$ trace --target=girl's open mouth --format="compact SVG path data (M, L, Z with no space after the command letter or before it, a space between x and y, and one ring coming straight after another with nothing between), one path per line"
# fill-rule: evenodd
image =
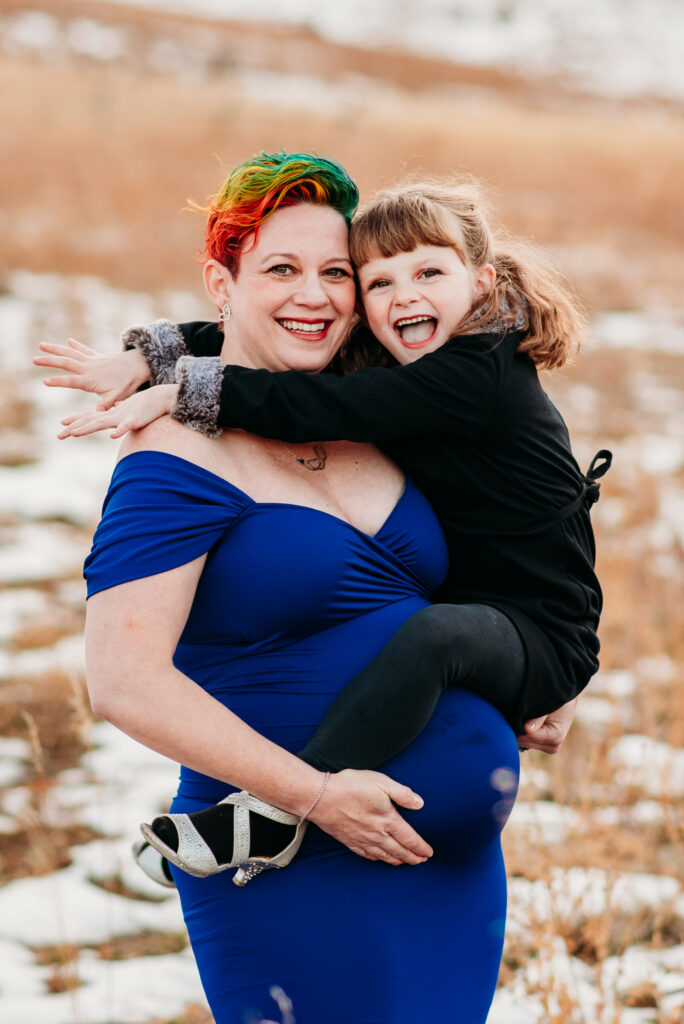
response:
M317 341L321 340L326 336L333 321L329 319L308 320L277 318L279 325L296 337L308 341Z
M437 330L438 322L434 317L423 315L401 318L394 323L394 330L399 336L404 346L408 348L416 348L426 344L432 340Z

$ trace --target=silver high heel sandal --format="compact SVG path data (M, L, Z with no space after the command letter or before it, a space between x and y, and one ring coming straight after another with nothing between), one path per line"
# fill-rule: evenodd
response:
M160 854L177 867L196 877L206 877L233 868L238 868L232 882L241 887L265 870L286 867L292 860L300 848L308 822L304 819L262 801L246 791L239 791L226 797L221 803L231 803L234 807L233 830L234 841L233 856L229 863L219 864L210 848L194 826L188 814L170 814L166 816L173 822L178 834L179 843L177 852L168 846L153 830L150 824L142 823L140 827L145 840ZM296 826L295 837L285 848L273 857L249 856L250 840L250 811L285 825Z
M135 862L147 876L158 884L167 888L176 889L175 883L164 871L162 855L151 846L147 841L141 839L135 841L132 846L132 852Z

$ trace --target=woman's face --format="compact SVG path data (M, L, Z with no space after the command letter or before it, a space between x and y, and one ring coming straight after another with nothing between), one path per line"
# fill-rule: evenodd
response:
M388 257L377 257L358 270L362 301L369 326L375 336L399 363L407 364L438 348L454 335L464 318L481 297L493 287L495 276L493 268L489 264L477 269L464 264L457 252L449 247L420 245L411 251Z
M256 247L248 237L236 278L223 268L232 317L225 325L225 341L222 357L230 362L275 371L291 369L317 373L328 364L346 337L354 311L355 281L348 250L348 226L343 217L330 207L300 204L277 210L260 227Z

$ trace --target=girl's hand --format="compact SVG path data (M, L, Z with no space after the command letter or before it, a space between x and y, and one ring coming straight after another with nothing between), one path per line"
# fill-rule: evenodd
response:
M68 347L42 342L38 348L47 355L34 356L34 364L68 371L67 375L43 379L45 386L73 388L99 395L101 400L97 407L99 411L110 409L115 402L120 401L135 393L139 387L149 379L149 367L140 352L135 348L125 352L99 354L76 340L69 338Z
M381 860L394 865L405 863L415 865L423 862L432 855L433 850L396 810L395 805L418 811L423 805L422 799L408 787L394 781L384 774L373 771L347 769L331 775L328 785L310 817L321 828L342 842L355 853L370 860Z
M170 385L159 385L138 393L118 403L108 410L71 415L61 420L64 429L58 434L58 438L77 437L111 428L110 438L120 438L129 431L140 429L159 417L168 414L175 405L179 385Z

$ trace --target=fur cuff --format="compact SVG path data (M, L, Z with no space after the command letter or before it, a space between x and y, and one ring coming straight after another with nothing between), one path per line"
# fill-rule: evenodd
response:
M124 331L121 338L125 351L136 347L146 360L150 370L150 381L151 385L175 383L175 366L178 359L188 353L181 331L175 323L165 319L160 319L146 326L132 327Z
M175 380L179 386L176 404L171 413L172 418L210 438L220 437L221 431L217 424L225 365L219 357L197 357L183 356L177 363Z

